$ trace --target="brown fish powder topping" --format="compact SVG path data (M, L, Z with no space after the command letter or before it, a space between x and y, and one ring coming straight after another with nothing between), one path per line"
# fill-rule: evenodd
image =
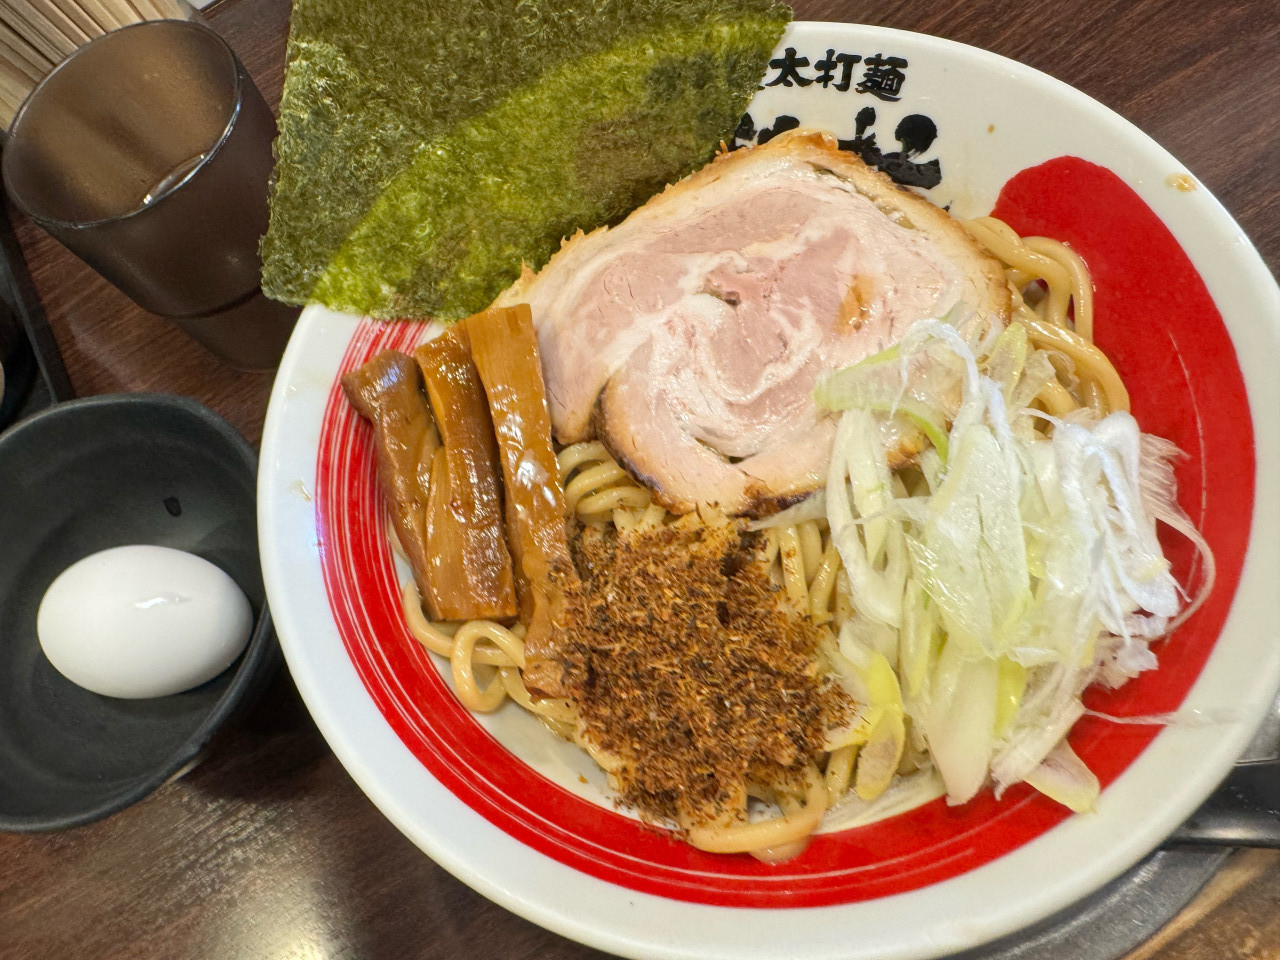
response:
M824 630L784 608L758 552L759 539L735 524L705 525L693 517L649 531L582 530L573 545L583 584L572 598L558 638L570 696L577 702L582 738L617 760L611 772L622 802L650 819L703 824L736 807L747 783L800 785L808 766L820 756L827 730L845 721L852 706L845 692L823 673L815 652Z

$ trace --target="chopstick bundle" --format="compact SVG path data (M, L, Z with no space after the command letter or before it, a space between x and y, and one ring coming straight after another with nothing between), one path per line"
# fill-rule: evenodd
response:
M0 5L0 124L7 125L26 96L45 75L80 46L97 36L122 26L148 19L185 19L191 9L184 0L5 0Z

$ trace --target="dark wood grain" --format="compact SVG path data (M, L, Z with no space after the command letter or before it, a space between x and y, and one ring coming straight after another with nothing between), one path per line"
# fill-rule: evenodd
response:
M362 794L326 747L285 674L255 708L216 738L199 766L134 807L101 823L52 835L0 835L0 960L149 960L153 958L262 960L354 958L586 958L600 955L519 919L455 881L398 833ZM1273 0L1193 4L1179 0L1140 0L1107 4L1084 0L892 0L876 3L802 0L795 5L799 18L861 21L935 34L990 49L1054 75L1111 107L1153 136L1189 167L1238 220L1274 273L1280 267L1280 15ZM271 376L232 372L161 319L143 313L30 224L18 223L31 271L79 394L152 389L188 394L217 409L252 440L260 436ZM1280 956L1280 853L1262 853L1231 861L1216 885L1132 960L1278 960ZM278 103L289 6L285 0L224 0L204 14L231 42L271 103Z

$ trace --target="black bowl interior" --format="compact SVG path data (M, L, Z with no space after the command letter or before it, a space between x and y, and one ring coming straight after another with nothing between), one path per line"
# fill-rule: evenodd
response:
M165 395L127 394L91 398L57 405L0 434L0 830L44 830L86 823L134 803L188 763L248 691L262 688L267 670L277 661L258 558L255 507L256 454L245 440L223 420L193 400ZM242 589L253 607L257 624L246 651L232 667L204 685L173 696L142 700L107 698L73 684L56 671L41 652L35 628L38 606L51 581L75 560L110 547L134 543L167 546L192 552L223 568Z

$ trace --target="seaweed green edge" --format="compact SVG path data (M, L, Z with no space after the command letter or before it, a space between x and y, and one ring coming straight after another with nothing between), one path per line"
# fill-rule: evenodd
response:
M411 164L388 184L361 223L335 253L307 299L335 308L387 319L422 316L455 321L484 308L519 275L522 262L539 269L570 233L614 221L658 191L707 162L718 141L732 131L761 77L763 61L780 37L787 21L746 18L665 30L551 70L534 83L514 91L490 108L421 146ZM596 170L591 159L621 149L631 169L621 181L607 165ZM706 90L740 91L708 100ZM508 159L523 151L518 164Z

